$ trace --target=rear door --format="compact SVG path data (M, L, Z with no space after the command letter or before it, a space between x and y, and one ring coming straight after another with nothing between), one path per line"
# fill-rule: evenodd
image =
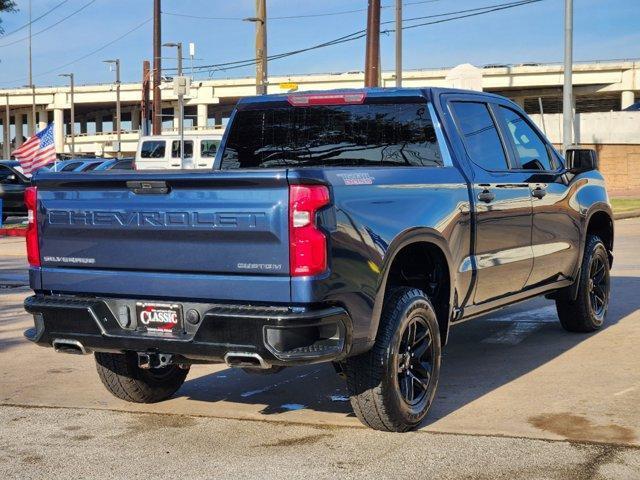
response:
M480 304L522 290L526 283L533 265L533 255L531 246L532 212L531 196L526 174L511 171L507 146L497 126L493 105L480 96L456 96L449 99L449 107L463 141L473 175L472 186L476 209L475 251L464 268L470 268L474 263L478 273L473 304Z

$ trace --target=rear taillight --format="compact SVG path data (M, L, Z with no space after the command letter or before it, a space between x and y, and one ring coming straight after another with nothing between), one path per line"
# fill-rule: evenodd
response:
M289 189L289 225L290 247L290 276L307 276L316 275L323 272L327 269L327 240L324 234L318 227L315 214L323 207L329 204L329 192L326 186L312 185L292 185Z
M37 187L26 187L24 195L24 199L28 214L28 222L26 234L27 258L30 266L39 267L40 265L40 256L38 236L37 213Z

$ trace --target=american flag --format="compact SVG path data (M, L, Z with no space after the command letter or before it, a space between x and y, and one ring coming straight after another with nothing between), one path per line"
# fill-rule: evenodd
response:
M13 152L13 156L18 160L25 174L30 175L35 171L44 166L56 160L56 155L53 131L53 122L44 129L31 137L17 149Z

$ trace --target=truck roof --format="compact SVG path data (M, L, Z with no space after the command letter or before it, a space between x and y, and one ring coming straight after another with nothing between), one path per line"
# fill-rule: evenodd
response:
M343 89L323 90L301 91L245 97L239 100L238 106L260 103L287 101L288 97L292 96L340 94L348 94L363 93L368 97L380 98L405 97L424 97L429 99L442 94L468 94L488 96L492 96L498 98L505 98L501 96L486 92L480 91L450 88L433 87L417 88L399 88L391 87L387 88L377 87L375 88L365 88Z

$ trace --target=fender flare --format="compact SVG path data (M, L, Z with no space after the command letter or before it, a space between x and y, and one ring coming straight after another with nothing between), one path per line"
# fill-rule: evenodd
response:
M452 259L448 244L439 232L432 228L424 227L418 227L406 230L397 235L390 244L385 254L376 290L376 295L372 313L369 331L367 337L367 348L373 346L376 338L381 317L384 300L386 294L387 280L392 265L398 253L404 248L412 244L419 243L431 243L441 250L445 258L449 272L450 291L449 296L449 309L446 324L445 338L441 339L445 344L448 334L452 312L454 307L455 277L455 268L452 268Z
M584 220L581 234L581 238L577 263L574 276L574 282L571 287L570 296L574 301L577 297L579 285L579 279L581 272L582 259L583 259L588 227L591 220L594 215L601 212L607 214L611 222L612 234L612 238L614 233L615 224L612 210L609 204L603 201L599 201L591 205L584 216Z

